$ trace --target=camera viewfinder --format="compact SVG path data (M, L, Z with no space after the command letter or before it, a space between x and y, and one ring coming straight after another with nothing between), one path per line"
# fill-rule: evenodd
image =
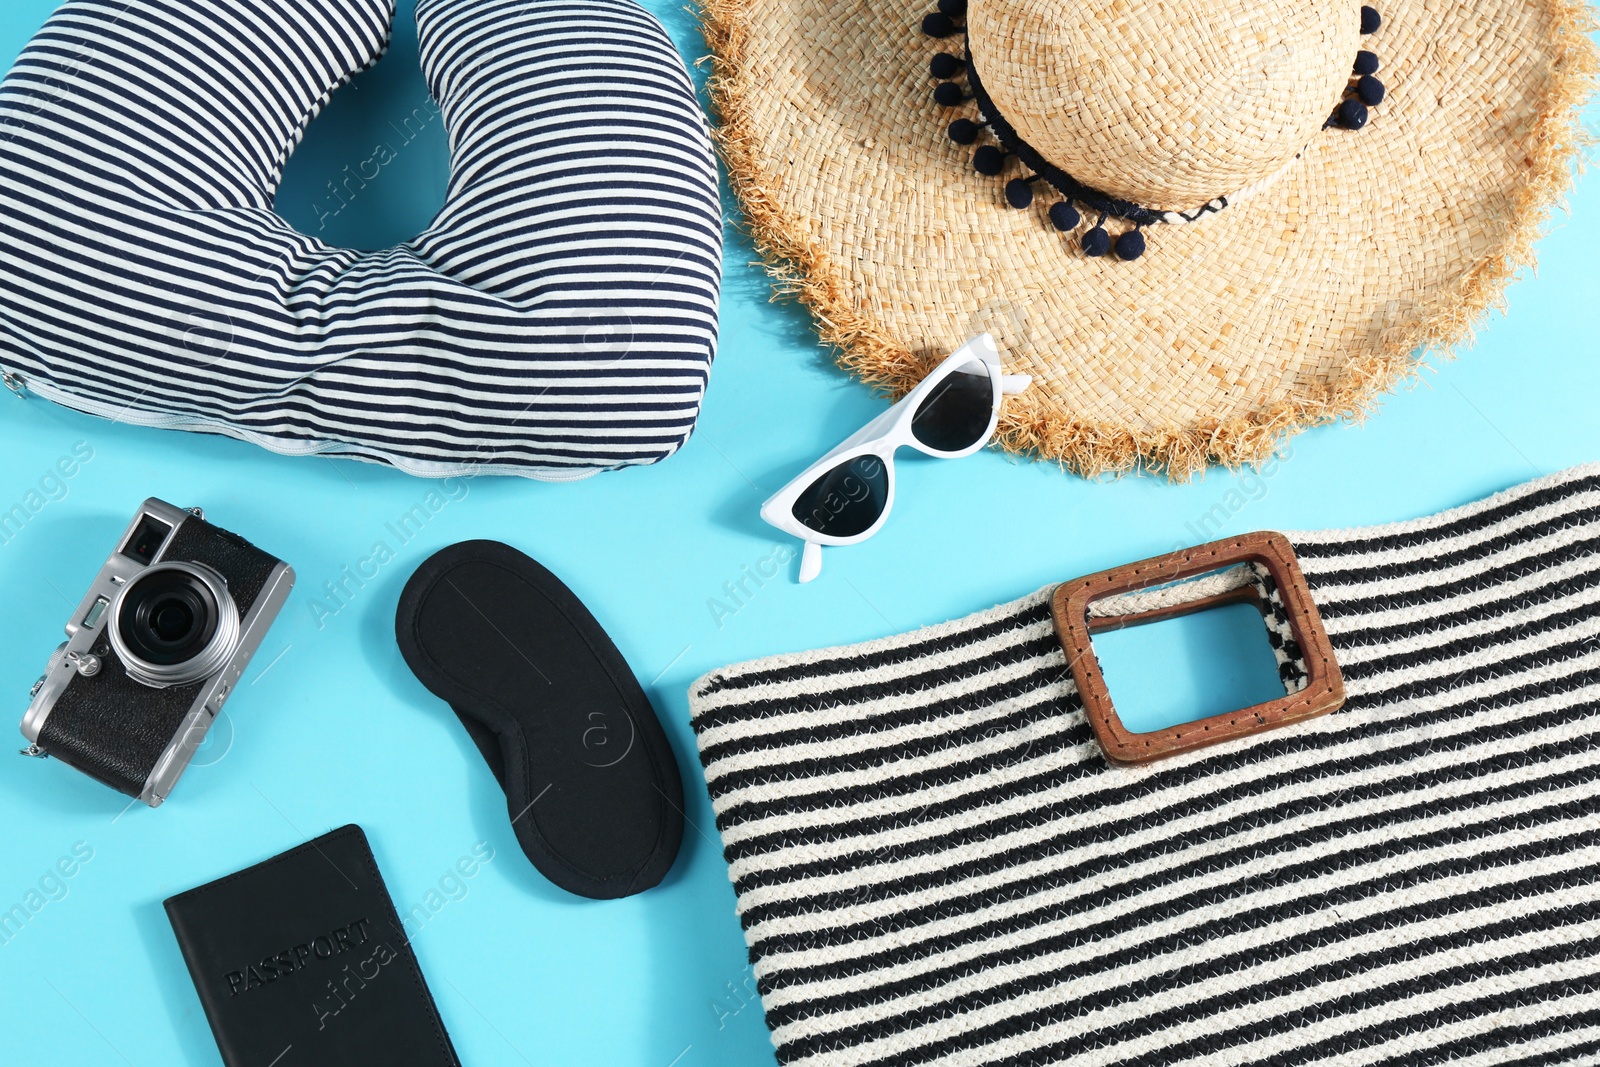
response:
M142 519L132 535L122 548L121 554L144 564L149 564L172 531L172 526L146 514Z

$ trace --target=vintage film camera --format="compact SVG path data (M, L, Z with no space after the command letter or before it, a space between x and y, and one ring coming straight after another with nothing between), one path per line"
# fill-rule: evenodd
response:
M142 505L65 628L68 639L52 655L21 724L28 755L52 756L154 808L167 797L286 601L295 579L290 566L229 532L206 522L200 509L181 509L153 498Z

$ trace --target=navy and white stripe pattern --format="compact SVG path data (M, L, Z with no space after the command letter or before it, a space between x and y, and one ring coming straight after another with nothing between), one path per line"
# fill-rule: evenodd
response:
M836 1067L1005 1064L1156 1065L1421 1064L1536 1065L1600 1063L1600 464L1539 480L1468 507L1393 526L1289 535L1328 630L1347 685L1347 705L1323 717L1136 769L1107 764L1087 728L1048 611L1048 590L961 620L862 645L766 659L713 672L694 685L690 708L769 1023L783 1064Z
M423 69L449 129L453 176L445 207L417 239L379 254L339 250L297 232L271 211L286 158L331 94L385 50L394 0L68 0L43 27L0 87L0 368L34 392L85 411L130 422L227 433L284 453L343 453L431 476L490 471L561 479L664 458L685 442L698 414L716 344L722 224L708 131L681 60L659 24L631 0L418 0L417 14Z

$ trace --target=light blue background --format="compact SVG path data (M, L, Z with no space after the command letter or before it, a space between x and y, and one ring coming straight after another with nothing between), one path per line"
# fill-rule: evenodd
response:
M699 431L667 464L567 485L478 478L407 544L397 545L384 526L419 502L431 485L382 468L326 458L284 459L232 440L133 428L0 394L0 511L19 501L80 441L94 456L0 553L0 690L18 715L69 613L138 502L148 494L206 507L210 517L294 563L300 586L200 758L165 807L151 812L55 762L0 757L0 912L21 901L79 841L94 855L0 952L0 1058L9 1064L212 1065L219 1059L159 902L351 820L365 827L400 910L421 902L480 840L496 856L415 934L414 946L464 1063L668 1067L773 1062L687 721L686 686L704 670L757 655L869 638L956 616L1058 580L1226 533L1384 522L1442 508L1600 455L1595 409L1600 393L1600 186L1591 176L1541 246L1541 272L1510 289L1510 318L1494 317L1476 347L1389 401L1366 427L1327 427L1302 435L1269 476L1216 474L1187 487L1144 476L1099 485L992 452L954 463L903 458L896 515L867 545L830 551L818 582L749 579L787 545L757 519L757 504L793 472L881 410L882 403L834 369L798 308L774 303L748 243L729 228L722 349ZM392 642L396 595L414 566L447 543L481 536L516 544L560 574L605 624L655 700L685 771L690 825L678 863L661 888L623 902L588 903L551 888L519 854L494 782L453 715L408 674ZM348 208L329 218L317 191L424 100L408 26L390 58L334 104L292 164L279 207L297 225L335 241L378 247L420 230L439 203L447 170L441 130L428 129ZM310 600L384 538L397 557L320 627ZM0 19L0 59L8 64L53 8L52 0L6 0ZM692 61L706 49L678 0L647 0ZM1151 673L1162 685L1188 685L1183 648L1176 669Z

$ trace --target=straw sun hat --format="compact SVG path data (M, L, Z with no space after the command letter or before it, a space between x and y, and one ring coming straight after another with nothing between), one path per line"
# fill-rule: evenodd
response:
M867 382L903 393L941 356L981 329L996 335L1010 372L1032 374L1035 387L1007 401L1000 434L1006 448L1059 461L1086 475L1147 465L1181 480L1211 463L1261 462L1290 434L1330 419L1355 418L1416 369L1418 354L1460 343L1531 252L1546 211L1564 194L1584 134L1579 114L1596 74L1592 13L1581 0L1368 0L1263 0L1233 5L1197 0L703 0L723 149L757 245L785 289L806 303L847 367Z

